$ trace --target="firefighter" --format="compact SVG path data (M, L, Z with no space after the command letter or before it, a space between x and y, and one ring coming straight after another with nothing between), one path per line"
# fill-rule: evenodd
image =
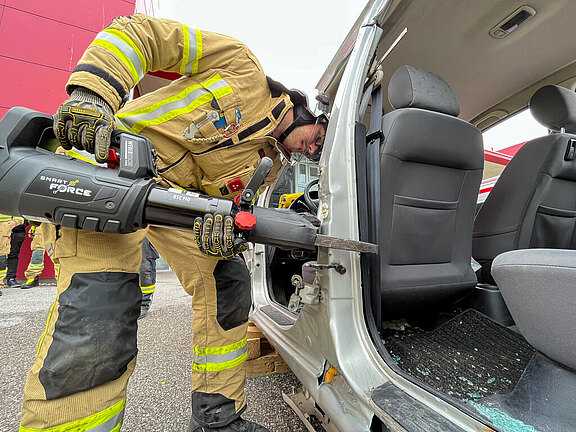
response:
M29 228L28 235L32 240L30 247L32 252L30 261L25 272L26 282L21 287L21 289L27 289L39 286L39 278L44 268L44 259L45 247L44 238L41 231L36 224L31 224ZM58 265L54 265L55 271L57 278L58 269Z
M11 234L12 229L19 225L23 224L23 218L0 214L0 278L1 286L4 286L7 272L7 259L10 252ZM0 289L0 296L2 293Z
M31 225L28 232L28 236L32 238L30 248L32 252L30 261L25 272L26 282L21 287L22 289L26 289L38 286L39 284L39 277L44 268L44 246L43 237L40 230L36 231L37 227L35 225Z
M18 283L16 279L19 261L19 256L22 245L26 237L26 226L29 224L25 218L24 223L12 229L10 247L10 252L7 258L7 270L5 283L7 287L18 288L22 285Z
M125 235L53 227L48 234L60 267L56 300L25 386L21 431L106 431L119 430L123 418L127 384L136 362L136 331L141 302L139 279L142 238L147 236L178 277L185 291L192 296L193 318L192 385L190 431L265 432L265 428L240 417L247 405L244 389L248 315L251 304L250 275L242 257L230 245L235 241L230 219L217 215L197 220L195 233L153 227ZM232 198L241 192L264 155L275 161L265 184L269 186L293 151L318 161L324 140L327 118L310 113L305 96L266 77L258 60L244 44L224 35L198 30L178 22L138 15L116 18L89 46L72 73L65 89L71 97L60 106L55 115L54 130L63 147L82 149L94 154L98 163L107 160L111 132L116 126L147 136L156 146L160 185ZM166 87L126 103L130 91L149 69L177 72L183 76Z

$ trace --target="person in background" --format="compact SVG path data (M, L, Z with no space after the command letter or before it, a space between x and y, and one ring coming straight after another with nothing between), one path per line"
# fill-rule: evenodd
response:
M25 218L24 223L19 225L12 229L10 247L10 252L7 257L7 263L6 286L8 287L17 288L21 286L16 280L19 261L19 256L22 245L26 237L26 226L29 224Z
M45 246L42 231L35 225L31 225L28 232L28 236L32 238L32 242L30 246L32 253L30 261L25 272L26 282L21 287L21 289L27 289L39 286L39 278L44 268L44 258ZM57 278L59 265L55 264L55 273Z
M156 261L159 257L159 254L149 240L145 237L142 243L142 260L140 268L140 286L142 294L142 300L139 319L144 318L147 314L151 306L153 296L155 291L156 283Z
M7 259L10 252L11 233L13 229L19 225L22 225L24 221L22 217L15 217L8 215L4 215L0 214L0 281L3 281L1 286L5 286L6 281L5 280L7 272Z

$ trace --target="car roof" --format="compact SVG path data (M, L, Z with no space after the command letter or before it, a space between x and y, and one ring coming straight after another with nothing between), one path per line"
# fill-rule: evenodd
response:
M390 2L373 0L369 3L344 42L317 86L319 90L334 94L342 71L360 27L375 19L383 29L375 58L380 60L404 31L398 43L387 55L381 66L384 75L383 86L387 89L389 79L398 67L407 64L427 70L441 76L452 86L461 104L461 117L484 129L497 121L527 106L531 96L540 87L547 84L560 84L573 89L576 81L576 60L574 55L576 36L572 36L573 18L576 14L576 3L572 0L531 0L527 9L535 11L535 15L505 37L499 38L492 36L490 31L520 8L528 6L523 0L444 0L440 1L418 0L394 0ZM386 105L385 112L391 110L392 106Z

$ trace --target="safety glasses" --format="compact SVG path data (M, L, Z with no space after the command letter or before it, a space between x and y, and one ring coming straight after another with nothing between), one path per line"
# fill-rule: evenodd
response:
M315 122L313 130L307 143L305 151L304 150L303 155L313 162L318 163L320 158L324 143L325 139L326 130L327 122L323 116L319 116Z

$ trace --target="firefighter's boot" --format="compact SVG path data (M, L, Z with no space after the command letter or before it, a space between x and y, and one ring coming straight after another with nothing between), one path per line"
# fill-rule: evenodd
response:
M27 289L39 286L39 276L34 276L36 277L27 280L26 283L21 286L21 289Z
M196 420L192 417L189 425L188 432L270 432L268 429L253 422L248 421L243 419L239 417L231 423L227 425L221 427L217 427L211 428L206 426L202 426L196 422Z
M139 319L144 318L147 314L150 308L152 302L153 294L155 293L144 293L146 294L142 294L142 300Z
M6 279L5 283L6 287L14 288L18 288L22 286L13 278L10 279Z

